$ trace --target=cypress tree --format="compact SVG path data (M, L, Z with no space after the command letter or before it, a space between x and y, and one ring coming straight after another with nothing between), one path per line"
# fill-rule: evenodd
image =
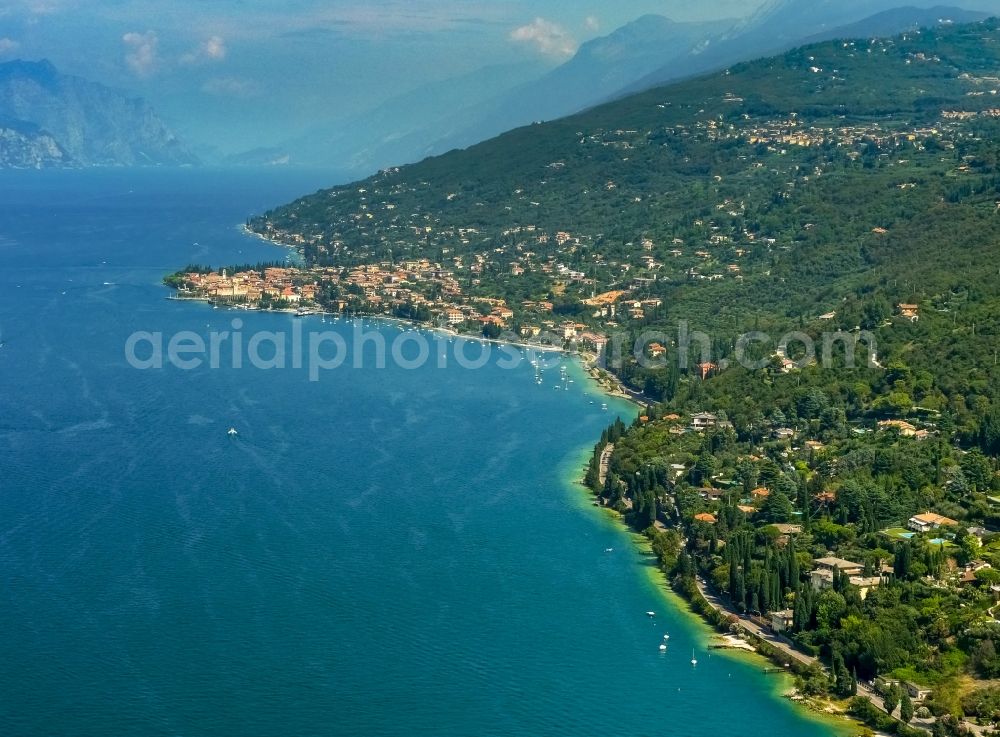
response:
M728 591L731 598L735 599L737 587L737 577L739 573L738 566L733 554L734 548L731 544L725 548L725 560L729 567L729 584Z
M883 695L883 701L886 710L891 716L900 702L900 692L899 687L895 684L891 684Z
M793 628L795 632L800 632L808 629L811 615L811 608L807 589L796 595L793 611Z
M914 714L914 707L911 699L907 691L903 690L900 700L900 718L903 722L908 724L912 719Z
M906 579L909 575L912 564L912 549L909 542L904 542L897 546L894 561L894 573L898 579Z

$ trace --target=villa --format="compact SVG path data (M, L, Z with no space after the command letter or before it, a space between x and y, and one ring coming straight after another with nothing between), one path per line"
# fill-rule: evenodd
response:
M718 419L716 415L709 413L700 413L693 416L691 425L693 430L698 431L703 431L712 429L716 426Z
M915 437L918 431L916 427L910 423L902 420L885 420L878 423L879 429L882 430L896 429L902 437Z
M863 564L858 563L835 557L826 557L814 560L818 570L827 571L831 573L835 570L839 570L842 574L850 576L860 575L864 568Z
M916 515L910 518L907 525L910 529L920 533L925 533L942 527L957 526L959 522L935 513L927 512L925 513Z
M828 557L815 560L817 568L811 572L810 577L813 588L818 591L832 588L836 570L847 577L850 584L858 588L862 600L866 598L869 591L883 583L883 578L879 576L871 576L867 577L863 576L864 565L835 557Z
M793 619L794 615L793 611L789 609L778 611L770 612L771 624L771 629L776 633L780 633L789 630L793 627Z

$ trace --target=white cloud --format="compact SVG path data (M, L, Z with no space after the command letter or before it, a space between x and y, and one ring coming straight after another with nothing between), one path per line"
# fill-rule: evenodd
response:
M0 39L0 56L4 56L15 53L20 46L20 43L12 39L4 37Z
M539 17L529 24L514 29L510 34L509 38L514 42L531 44L542 54L554 56L570 56L576 51L577 45L573 37L563 28L557 24Z
M601 25L599 19L592 15L585 17L584 24L585 28L589 31L598 31Z
M221 36L213 35L202 43L193 51L188 53L181 57L181 62L187 64L194 64L202 62L219 61L225 59L228 50L225 41Z
M258 96L260 91L254 82L234 77L217 77L207 80L202 86L202 91L208 94L227 97L250 98Z
M125 60L129 68L138 76L148 76L154 71L158 63L158 47L159 41L155 32L147 31L146 33L130 32L123 35L122 40L126 47Z
M224 40L218 36L212 36L203 45L204 52L207 57L213 59L221 59L225 58L227 51Z
M483 33L492 32L496 26L507 27L513 25L511 3L498 3L494 0L309 0L296 0L284 3L260 0L253 2L208 2L204 0L184 0L174 3L152 3L148 0L89 0L102 19L135 25L141 17L146 25L159 29L166 45L168 30L172 37L189 37L191 33L218 34L230 44L299 34L322 39L324 35L335 38L346 37L379 40L401 36L452 31L469 32L479 28ZM36 2L84 3L88 0L30 0ZM7 3L27 0L0 0L0 14ZM240 5L239 13L231 11L233 5Z
M60 12L75 4L72 2L66 2L63 0L27 0L24 4L26 10L33 15L52 15Z

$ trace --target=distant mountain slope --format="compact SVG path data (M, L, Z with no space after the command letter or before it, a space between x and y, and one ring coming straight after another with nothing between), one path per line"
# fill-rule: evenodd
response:
M899 33L912 27L934 25L945 18L957 23L982 20L987 14L911 0L904 8L899 0L773 0L760 8L751 16L722 34L709 45L683 58L672 60L633 83L622 88L621 94L632 93L764 55L779 53L801 44L836 38L862 38Z
M456 148L463 148L530 122L556 119L628 93L632 93L810 42L837 37L868 37L895 33L910 28L935 24L941 19L967 23L984 18L986 14L945 7L897 7L901 0L775 0L745 20L681 23L656 15L645 15L604 36L585 43L570 60L544 73L537 63L487 68L457 78L427 85L337 124L317 127L315 131L279 147L289 154L290 163L331 165L361 174L394 164L409 163Z
M220 165L228 167L265 167L286 166L290 164L291 155L283 147L263 147L219 158Z
M960 8L941 6L931 8L901 7L878 13L858 22L828 30L805 39L804 43L812 43L839 38L844 39L867 38L892 35L909 30L933 27L939 25L964 24L984 20L990 17L988 13L964 10Z
M66 166L71 161L62 148L51 135L31 124L22 121L6 120L0 118L0 168L27 168L36 169Z
M519 87L491 102L489 106L476 112L455 135L440 137L435 147L438 152L467 145L536 120L550 120L566 116L601 102L617 91L670 61L691 55L733 24L732 20L683 23L656 15L645 15L603 37L594 39L582 45L574 57L539 79Z
M19 122L24 130L33 126L48 135L65 155L38 158L37 165L117 166L178 165L196 163L196 159L163 123L147 103L124 93L81 78L62 74L48 61L35 62L15 61L0 65L0 118ZM9 146L15 145L5 139L0 150L0 162L11 157Z
M341 169L367 173L389 165L419 160L437 152L432 144L441 137L453 135L471 115L470 110L544 73L549 66L542 63L526 62L517 64L488 66L460 76L427 84L392 98L369 110L336 123L319 124L305 135L286 142L281 146L289 156L292 164L331 165Z
M430 84L390 100L372 110L335 125L323 126L286 145L293 163L323 163L365 173L393 164L411 162L455 148L468 146L528 122L563 117L605 100L608 96L673 58L686 55L733 24L733 20L698 23L679 23L658 15L646 15L608 34L585 43L570 60L552 69L536 62L488 67L456 78Z

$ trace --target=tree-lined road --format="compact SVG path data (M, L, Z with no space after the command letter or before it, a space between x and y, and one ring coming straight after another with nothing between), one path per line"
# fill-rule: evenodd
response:
M734 618L737 626L772 646L788 658L808 667L816 665L826 670L820 660L795 649L791 642L767 627L759 624L737 612L719 596L711 592L703 578L695 576L696 586L701 594L711 606L721 613L729 615ZM883 699L866 684L858 682L858 694L866 698L882 712L887 713ZM910 725L929 729L935 720L926 720L914 719ZM973 725L966 723L977 735L981 732Z

